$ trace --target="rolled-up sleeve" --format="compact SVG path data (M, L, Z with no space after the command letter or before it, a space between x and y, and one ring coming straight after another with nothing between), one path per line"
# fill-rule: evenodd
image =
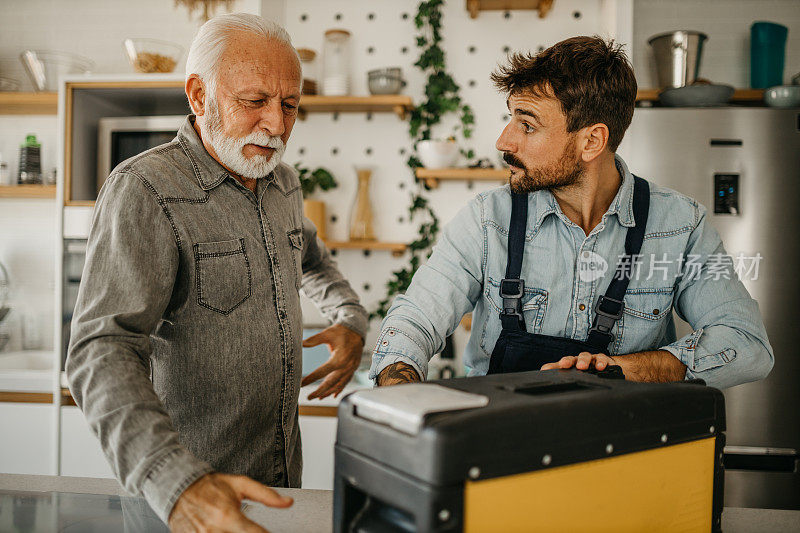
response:
M479 196L466 205L444 229L427 262L419 268L405 294L396 297L383 322L374 353L369 376L374 380L385 367L397 362L403 362L412 366L423 379L427 378L428 363L431 357L443 349L446 337L452 334L465 314L473 309L481 294L485 248L481 221L482 217L481 201Z
M736 273L733 259L727 255L719 235L707 221L705 207L697 205L697 224L689 238L685 254L684 273L676 285L675 307L677 314L691 325L693 332L660 349L673 353L687 368L686 378L702 378L708 385L723 388L765 378L773 367L774 358L757 302L751 297Z
M303 249L301 290L317 307L325 318L335 324L342 324L365 338L368 328L368 313L361 304L358 296L338 268L328 249L318 237L316 228L308 218L304 218L303 229Z
M150 381L149 359L152 352L150 337L169 303L179 262L178 241L166 213L143 179L133 174L113 174L107 181L97 201L88 242L87 255L73 320L66 367L71 393L84 414L115 474L127 491L144 497L165 523L177 499L188 486L212 469L207 463L195 457L184 447Z

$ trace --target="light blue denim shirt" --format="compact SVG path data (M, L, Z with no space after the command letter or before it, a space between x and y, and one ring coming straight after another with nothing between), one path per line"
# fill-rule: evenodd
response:
M727 387L764 378L773 367L773 355L758 307L738 277L736 259L726 255L721 238L708 221L705 207L676 191L650 184L650 216L637 267L624 297L624 313L613 329L615 339L609 347L611 355L658 349L668 350L687 366L686 378L703 378L710 386ZM505 274L511 205L509 185L478 194L446 226L427 263L418 270L406 294L397 297L382 324L369 374L373 379L387 366L399 361L410 364L425 379L429 359L443 349L445 338L455 330L464 314L473 311L471 335L463 356L469 375L486 375L493 349L501 330L499 285ZM635 225L633 214L633 176L619 155L615 160L623 181L607 212L589 235L565 216L551 192L544 190L529 194L528 218L522 272L525 288L522 306L527 332L585 340L594 315L593 306L613 278L628 228ZM672 309L694 329L690 334L677 340Z

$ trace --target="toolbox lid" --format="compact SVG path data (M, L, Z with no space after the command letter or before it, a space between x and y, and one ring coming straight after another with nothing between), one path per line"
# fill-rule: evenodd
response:
M412 435L417 435L422 427L425 416L429 414L483 407L489 403L488 396L465 392L435 384L414 383L399 387L387 387L355 392L350 398L356 416L381 424L387 425L399 431Z
M572 369L494 375L415 384L405 384L354 393L343 399L339 407L336 452L347 453L402 474L412 480L438 486L453 486L467 479L478 480L567 465L717 436L725 430L724 398L720 391L697 382L641 383L592 375Z

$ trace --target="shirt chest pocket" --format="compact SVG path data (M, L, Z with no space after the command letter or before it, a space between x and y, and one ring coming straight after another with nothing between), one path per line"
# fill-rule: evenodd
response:
M299 290L302 280L302 261L303 239L302 229L295 229L287 232L287 234L290 245L296 283L296 288Z
M625 306L622 320L618 324L618 334L622 337L621 344L618 348L618 353L630 353L658 348L665 335L673 305L673 287L666 288L643 288L629 289L626 293L624 299Z
M526 286L524 289L524 294L521 300L521 306L527 332L532 333L541 333L542 327L547 305L548 297L548 292L545 290ZM499 314L502 310L503 303L499 293L500 285L500 281L489 277L484 291L484 295L488 301L490 309L494 312L499 323Z
M243 303L251 296L252 288L252 274L245 247L244 238L225 241L201 243L197 243L193 246L196 270L197 303L201 306L227 316Z

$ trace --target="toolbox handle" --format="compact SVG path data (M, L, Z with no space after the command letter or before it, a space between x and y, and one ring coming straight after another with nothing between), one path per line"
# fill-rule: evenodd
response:
M601 384L578 382L560 382L547 381L543 382L533 382L511 385L502 386L501 388L514 393L532 395L543 395L581 391L588 391L600 389L608 389L609 387Z

